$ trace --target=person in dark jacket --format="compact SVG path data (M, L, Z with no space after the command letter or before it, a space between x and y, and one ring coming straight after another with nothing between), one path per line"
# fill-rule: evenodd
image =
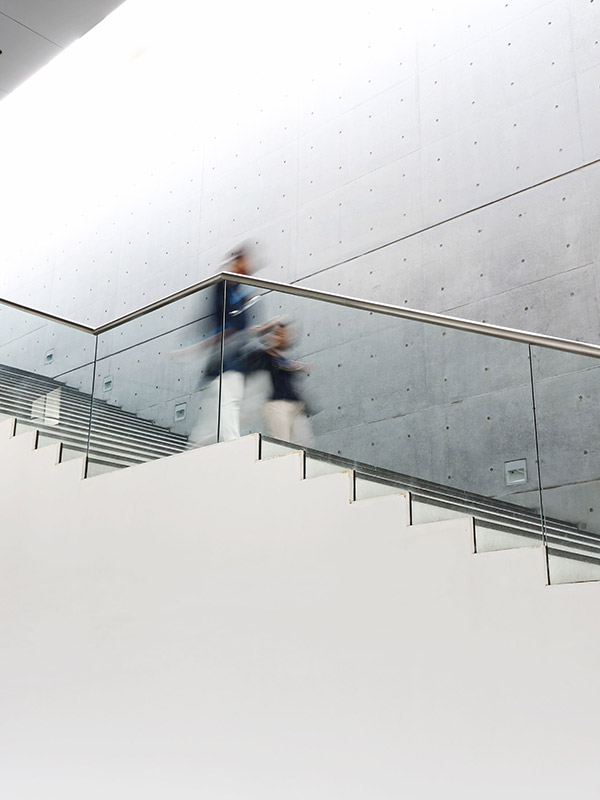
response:
M246 286L229 282L220 282L213 287L213 309L212 314L214 322L212 353L206 368L206 376L213 381L208 394L218 396L219 382L221 386L220 441L228 441L240 437L240 411L244 393L245 371L245 350L248 340L249 316L247 312L254 299ZM243 247L234 252L226 270L241 275L251 275L248 253ZM221 379L221 334L224 328L222 363L223 374Z
M292 341L291 326L282 321L270 322L270 330L262 347L254 349L246 358L246 372L263 370L269 374L271 389L264 407L264 416L266 433L275 438L295 444L310 445L313 441L312 433L305 403L300 394L297 384L298 373L307 369L307 364L289 359L288 354Z

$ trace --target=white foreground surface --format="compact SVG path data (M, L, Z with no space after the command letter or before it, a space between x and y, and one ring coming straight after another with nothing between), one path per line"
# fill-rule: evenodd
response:
M309 799L597 797L600 639L600 585L545 586L542 552L536 548L472 555L471 521L463 519L406 527L406 498L397 494L351 503L349 472L302 481L300 455L294 454L256 463L257 439L251 437L81 481L79 461L55 466L55 448L33 451L30 434L10 439L6 422L0 428L0 483L3 509L0 542L0 795L13 800L120 800L164 798L226 800Z

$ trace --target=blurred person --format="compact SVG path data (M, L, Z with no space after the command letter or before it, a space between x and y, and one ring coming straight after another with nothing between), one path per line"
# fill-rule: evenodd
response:
M309 367L307 363L292 360L287 356L293 342L293 327L283 320L275 320L262 327L269 330L262 346L256 348L246 357L246 372L264 371L270 375L270 391L263 410L266 432L268 436L288 442L309 446L314 442L306 406L297 386L297 375Z
M248 287L238 284L226 283L225 290L221 281L213 287L213 317L216 329L215 334L218 340L208 363L206 373L208 378L218 382L221 369L221 333L224 327L224 334L221 394L220 441L228 441L240 437L240 410L243 397L245 380L244 349L247 339L248 317L247 310L252 299ZM248 253L244 247L233 252L231 260L226 270L241 275L251 275Z
M251 334L262 331L260 327L250 328L248 310L259 298L245 285L219 281L213 288L212 301L213 334L207 342L212 349L205 370L206 377L211 382L205 391L204 402L208 408L199 420L191 434L192 441L199 446L216 441L215 431L220 386L221 405L219 441L229 441L240 437L240 412L244 394L246 370L245 361ZM251 275L251 270L248 248L242 247L234 251L225 269L238 275ZM221 354L221 338L224 330L223 351ZM221 378L221 356L223 360Z

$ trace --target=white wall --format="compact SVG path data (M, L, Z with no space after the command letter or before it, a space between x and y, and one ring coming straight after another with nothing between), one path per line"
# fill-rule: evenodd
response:
M597 688L599 585L545 586L542 553L537 549L473 555L469 520L406 527L406 501L399 495L349 504L349 477L344 473L302 482L296 455L257 464L253 437L80 482L77 461L54 467L51 447L33 453L28 435L9 440L6 423L0 428L0 485L3 496L0 572L2 657L0 661L0 789L10 798L199 798L428 798L439 795L469 798L595 797L597 789L598 718L600 698Z

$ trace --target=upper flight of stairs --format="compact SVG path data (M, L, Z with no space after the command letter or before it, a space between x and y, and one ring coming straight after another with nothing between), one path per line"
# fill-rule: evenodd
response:
M87 454L88 433L90 429L90 395L72 388L53 379L0 364L0 416L17 418L17 431L34 428L39 431L39 443L62 442L63 460ZM88 476L108 470L128 466L180 452L188 447L186 437L172 432L102 400L94 398L88 464Z

